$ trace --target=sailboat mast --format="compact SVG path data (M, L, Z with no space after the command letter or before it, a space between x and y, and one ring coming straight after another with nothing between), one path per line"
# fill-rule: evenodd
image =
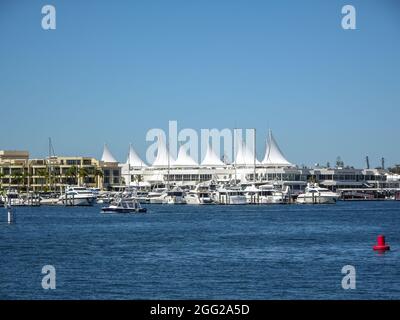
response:
M48 140L49 143L48 148L48 171L49 181L50 191L52 190L51 185L52 180L51 173L52 173L51 166L51 137L49 137Z
M131 170L130 161L131 147L131 143L129 144L128 157L128 179L129 177L128 182L128 186L132 185L131 184Z
M237 128L234 128L234 161L233 164L234 162L235 178L235 186L237 182L237 167L236 169L237 161L237 154L235 154L236 151L237 153Z
M167 140L167 152L168 162L167 177L168 177L167 180L167 188L169 191L170 185L170 159L169 140Z
M254 128L254 151L253 149L254 157L254 185L256 182L256 128Z

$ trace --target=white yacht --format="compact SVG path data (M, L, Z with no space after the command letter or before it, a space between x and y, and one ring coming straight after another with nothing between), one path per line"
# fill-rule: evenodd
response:
M315 183L308 183L304 193L300 194L296 199L296 203L303 204L335 204L339 197L338 193L333 192L326 188L319 187L319 185Z
M287 186L285 190L280 190L271 184L262 185L258 187L253 185L247 186L244 190L248 204L283 204L288 202L288 198L289 190Z
M247 204L247 200L243 190L240 189L242 188L236 187L221 187L223 188L219 188L215 194L215 200L218 204L237 205L242 205Z
M3 205L20 206L24 205L25 203L24 199L21 197L17 190L11 189L6 191L6 193L2 198Z
M118 198L107 206L106 206L101 209L103 213L132 213L143 212L147 212L147 208L142 208L140 204L137 200L124 198Z
M208 187L204 186L198 185L195 189L188 192L185 197L187 205L188 204L192 205L209 204L214 204L211 193Z
M72 206L93 206L96 201L96 196L91 190L84 187L72 186L68 186L66 189L65 194L62 194L59 199L62 203L62 204Z
M278 189L273 185L262 185L259 187L260 191L260 196L259 203L264 204L284 204L289 202L289 189L288 185L284 190Z
M97 203L102 204L107 204L111 203L111 202L114 197L114 195L110 192L102 192L98 195L97 199Z
M149 203L154 204L160 204L164 203L164 199L166 196L167 188L157 188L148 193L148 199Z
M60 200L60 194L51 193L49 194L42 194L40 197L40 204L43 205L55 205L62 204Z
M165 195L163 204L186 204L185 193L181 188L177 187L176 187L171 190L166 192L166 197Z

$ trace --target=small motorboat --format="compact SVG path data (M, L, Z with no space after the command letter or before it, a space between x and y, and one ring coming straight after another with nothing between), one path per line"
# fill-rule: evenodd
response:
M108 206L102 208L101 211L104 213L142 213L147 212L147 209L142 207L138 201L133 199L125 199L121 198L113 202Z

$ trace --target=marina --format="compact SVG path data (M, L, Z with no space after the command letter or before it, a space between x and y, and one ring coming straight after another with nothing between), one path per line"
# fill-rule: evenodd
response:
M340 200L351 201L400 200L400 174L385 169L383 158L381 168L371 169L367 158L366 169L356 169L346 165L339 159L334 167L318 165L312 168L302 167L291 163L284 155L270 129L266 141L264 160L259 161L254 150L240 138L235 139L237 146L234 160L229 162L219 158L209 138L204 157L200 163L191 157L186 146L180 146L177 158L173 158L163 138L158 139L156 157L151 165L145 163L130 143L126 163L119 163L105 143L100 160L88 157L57 157L50 151L46 159L30 159L27 151L0 151L0 178L2 194L0 198L0 205L11 199L12 206L37 205L91 206L96 202L107 204L120 197L130 197L142 204L185 204L189 205L204 204L242 205L249 204L265 205L272 204L333 204ZM253 138L255 144L255 132Z

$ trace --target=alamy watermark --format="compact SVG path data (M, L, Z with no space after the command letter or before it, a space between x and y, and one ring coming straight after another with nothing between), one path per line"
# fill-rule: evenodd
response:
M41 21L41 25L44 30L55 30L56 28L56 10L54 6L52 5L46 5L42 7L41 13L44 14Z
M356 289L356 270L354 266L350 265L346 265L342 267L341 273L345 275L342 280L341 284L343 289L345 290L352 289Z
M41 272L44 276L41 283L43 289L48 290L48 289L52 289L52 290L56 289L56 270L54 266L50 265L46 265L42 267L42 271Z
M42 7L41 12L44 16L43 16L41 21L41 25L44 30L56 30L56 9L54 5L47 4ZM356 10L353 5L347 4L342 7L341 12L344 15L341 20L341 25L343 29L348 30L356 30Z
M354 6L352 5L346 5L342 7L342 11L341 11L344 15L341 21L341 25L344 30L355 30L356 28L356 10Z
M200 136L196 130L189 128L184 128L178 132L178 122L175 120L170 120L168 127L168 136L162 128L152 128L146 133L146 142L154 142L147 148L146 157L147 163L153 163L156 158L160 145L164 144L168 148L171 158L177 158L178 146L185 148L190 157L197 161L199 160L199 148L201 157L203 159L209 146L210 146L219 159L232 160L240 146L252 151L255 147L255 129L231 129L227 128L221 129L200 129Z

